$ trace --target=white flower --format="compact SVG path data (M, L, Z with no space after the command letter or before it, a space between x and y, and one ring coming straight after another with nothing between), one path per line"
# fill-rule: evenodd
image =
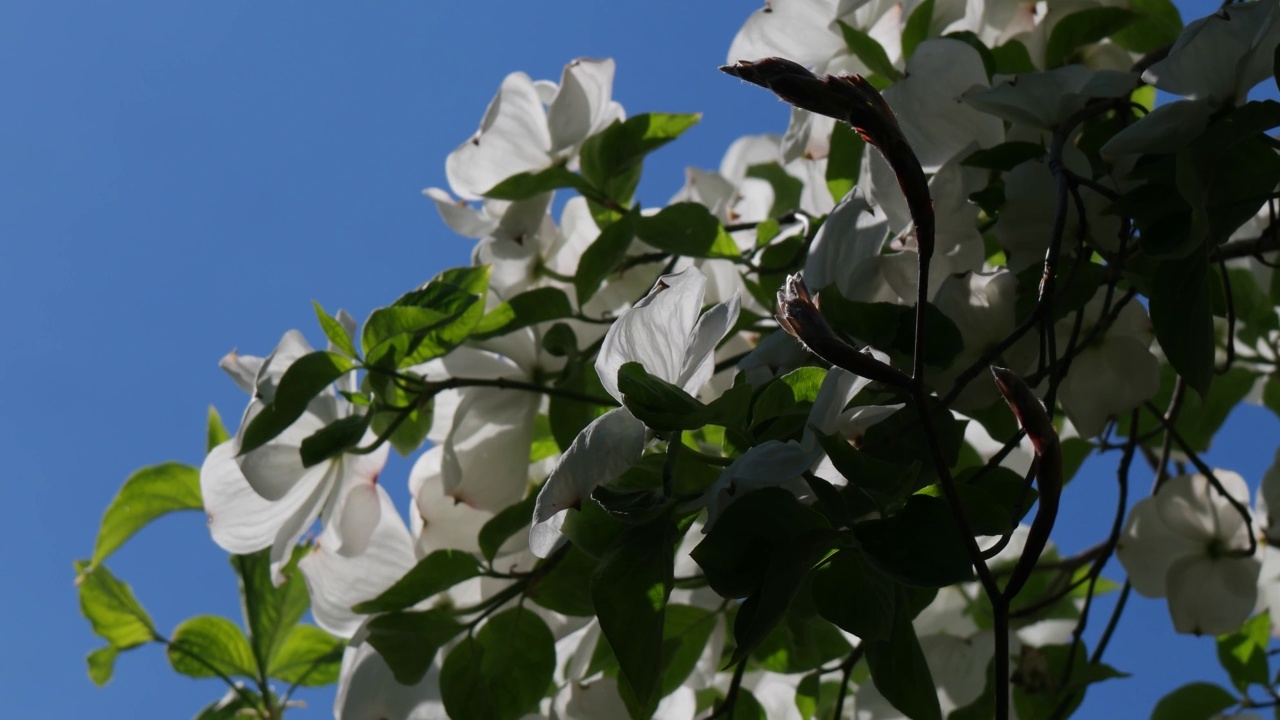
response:
M1255 607L1261 562L1257 554L1240 556L1249 546L1250 518L1243 517L1210 483L1204 475L1182 475L1169 479L1154 496L1139 501L1130 512L1116 554L1128 573L1133 588L1146 597L1166 597L1176 631L1184 633L1217 635L1235 631ZM1248 487L1237 473L1216 470L1216 476L1230 496L1245 506L1248 501Z
M523 73L517 72L507 76L487 110L478 131L447 157L446 166L448 181L455 194L466 199L477 199L507 178L523 172L536 172L572 158L586 138L624 116L621 106L610 99L615 63L610 59L597 60L583 58L566 65L559 85L546 81L535 82Z
M363 553L381 516L378 494L354 490L374 487L388 454L386 445L369 454L341 455L308 468L303 466L299 448L303 440L329 423L352 414L353 406L329 387L312 400L300 418L272 441L241 456L242 435L250 422L273 399L281 377L294 361L313 350L296 330L287 332L274 352L265 359L241 357L232 352L220 364L247 391L255 394L244 414L237 436L211 451L201 468L201 487L212 537L226 551L243 555L271 546L271 569L277 582L293 548L319 517L326 527L334 523L329 549L349 557ZM365 443L373 438L367 433Z
M617 371L626 362L639 362L649 374L696 394L712 375L715 347L736 322L739 306L736 296L700 315L707 281L699 269L692 267L676 274L662 276L647 296L619 316L604 337L595 366L604 389L621 403ZM638 460L647 441L645 425L622 406L603 414L582 430L560 460L537 497L529 544L536 555L546 557L561 539L560 528L566 512L591 493L592 488L618 478Z

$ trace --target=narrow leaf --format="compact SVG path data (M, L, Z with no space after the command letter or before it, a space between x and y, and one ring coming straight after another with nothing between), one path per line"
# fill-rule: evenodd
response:
M353 608L356 612L369 614L390 612L405 609L459 583L480 575L481 569L478 560L469 553L447 549L434 551L420 561L403 577L376 598L358 604Z
M218 412L214 406L210 405L208 411L207 419L206 442L206 453L229 439L229 434L225 428Z
M280 434L302 416L311 400L335 381L354 368L352 361L340 355L326 351L315 351L296 360L285 372L281 379L273 400L255 416L243 433L240 454L245 454L265 444Z
M313 301L313 306L319 323L324 333L332 345L348 357L353 358L358 356L352 339L343 325L336 319L327 313L318 302Z

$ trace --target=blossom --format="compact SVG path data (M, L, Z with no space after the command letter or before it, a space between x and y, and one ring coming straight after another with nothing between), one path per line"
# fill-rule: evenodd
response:
M1139 501L1130 511L1117 548L1117 556L1129 575L1133 588L1148 598L1166 597L1176 631L1184 633L1217 635L1235 631L1255 607L1261 563L1257 553L1247 554L1252 513L1242 513L1201 474L1172 477L1152 496ZM1244 508L1248 503L1248 490L1244 480L1236 473L1218 470L1214 473L1225 491Z
M715 347L735 324L740 309L737 295L698 316L704 301L706 278L695 266L681 272L660 277L648 295L618 317L605 335L595 365L603 388L620 403L624 400L618 386L618 370L627 362L639 362L649 374L678 386L693 395L712 377ZM559 541L564 515L598 485L618 478L638 460L647 441L645 426L623 406L601 415L580 432L560 460L537 497L530 534L530 545L535 554L544 558Z
M266 359L229 354L220 364L242 388L255 395L244 413L237 436L210 451L201 469L201 489L213 540L226 551L243 555L271 546L271 569L277 582L282 581L281 570L289 560L294 546L318 518L326 527L333 525L328 548L347 557L361 555L366 549L383 512L376 481L389 451L385 445L367 454L343 454L310 467L304 467L299 449L303 440L325 426L354 412L352 405L329 387L312 399L303 415L276 438L247 453L240 454L243 436L250 422L273 400L282 375L295 360L313 351L299 332L290 330Z
M446 172L450 186L457 195L466 199L477 199L509 177L524 172L537 172L573 158L584 140L624 116L622 107L610 98L615 64L612 60L581 58L565 66L559 86L548 81L534 81L521 71L508 75L486 111L478 131L449 155L446 162Z

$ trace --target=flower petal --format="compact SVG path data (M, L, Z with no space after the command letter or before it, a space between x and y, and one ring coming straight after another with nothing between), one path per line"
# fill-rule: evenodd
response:
M685 358L702 305L706 283L705 276L694 266L681 272L661 276L647 295L616 320L606 333L595 366L604 389L620 403L622 398L617 386L617 374L620 367L626 362L639 362L649 374L672 383L677 382L683 371Z
M543 104L531 79L518 71L507 76L487 109L478 131L449 155L446 161L446 175L453 192L464 199L476 199L510 176L523 172L539 170L550 166L552 160L549 154L551 143Z
M558 91L547 111L547 119L551 140L551 152L555 154L577 146L590 135L621 116L621 106L610 100L616 63L611 59L580 58L569 63L564 69Z
M1212 558L1201 554L1187 556L1174 563L1168 570L1168 605L1175 629L1179 632L1201 635L1219 635L1236 631L1253 610L1257 600L1257 585L1262 563L1255 558Z
M436 664L432 664L422 679L412 686L401 685L395 678L386 662L368 642L347 646L343 656L334 708L334 717L338 720L441 720L447 717L439 692L439 670Z
M1159 496L1142 499L1134 505L1129 514L1117 546L1117 557L1128 574L1131 584L1141 595L1152 598L1165 597L1167 592L1166 581L1169 568L1180 558L1203 553L1204 543L1174 532L1163 522L1158 504Z

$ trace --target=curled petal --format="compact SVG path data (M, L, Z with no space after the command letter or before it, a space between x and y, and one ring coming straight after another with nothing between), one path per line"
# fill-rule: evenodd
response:
M523 73L513 73L506 77L488 108L478 131L449 155L446 161L446 173L450 186L457 195L465 199L478 199L486 192L510 176L523 172L539 170L549 166L551 140L542 101L531 79Z
M603 386L610 395L621 402L621 394L617 386L617 370L627 362L639 362L649 374L675 384L681 377L692 334L702 307L706 282L705 276L694 266L681 272L660 277L652 290L629 311L622 314L606 333L595 366Z

